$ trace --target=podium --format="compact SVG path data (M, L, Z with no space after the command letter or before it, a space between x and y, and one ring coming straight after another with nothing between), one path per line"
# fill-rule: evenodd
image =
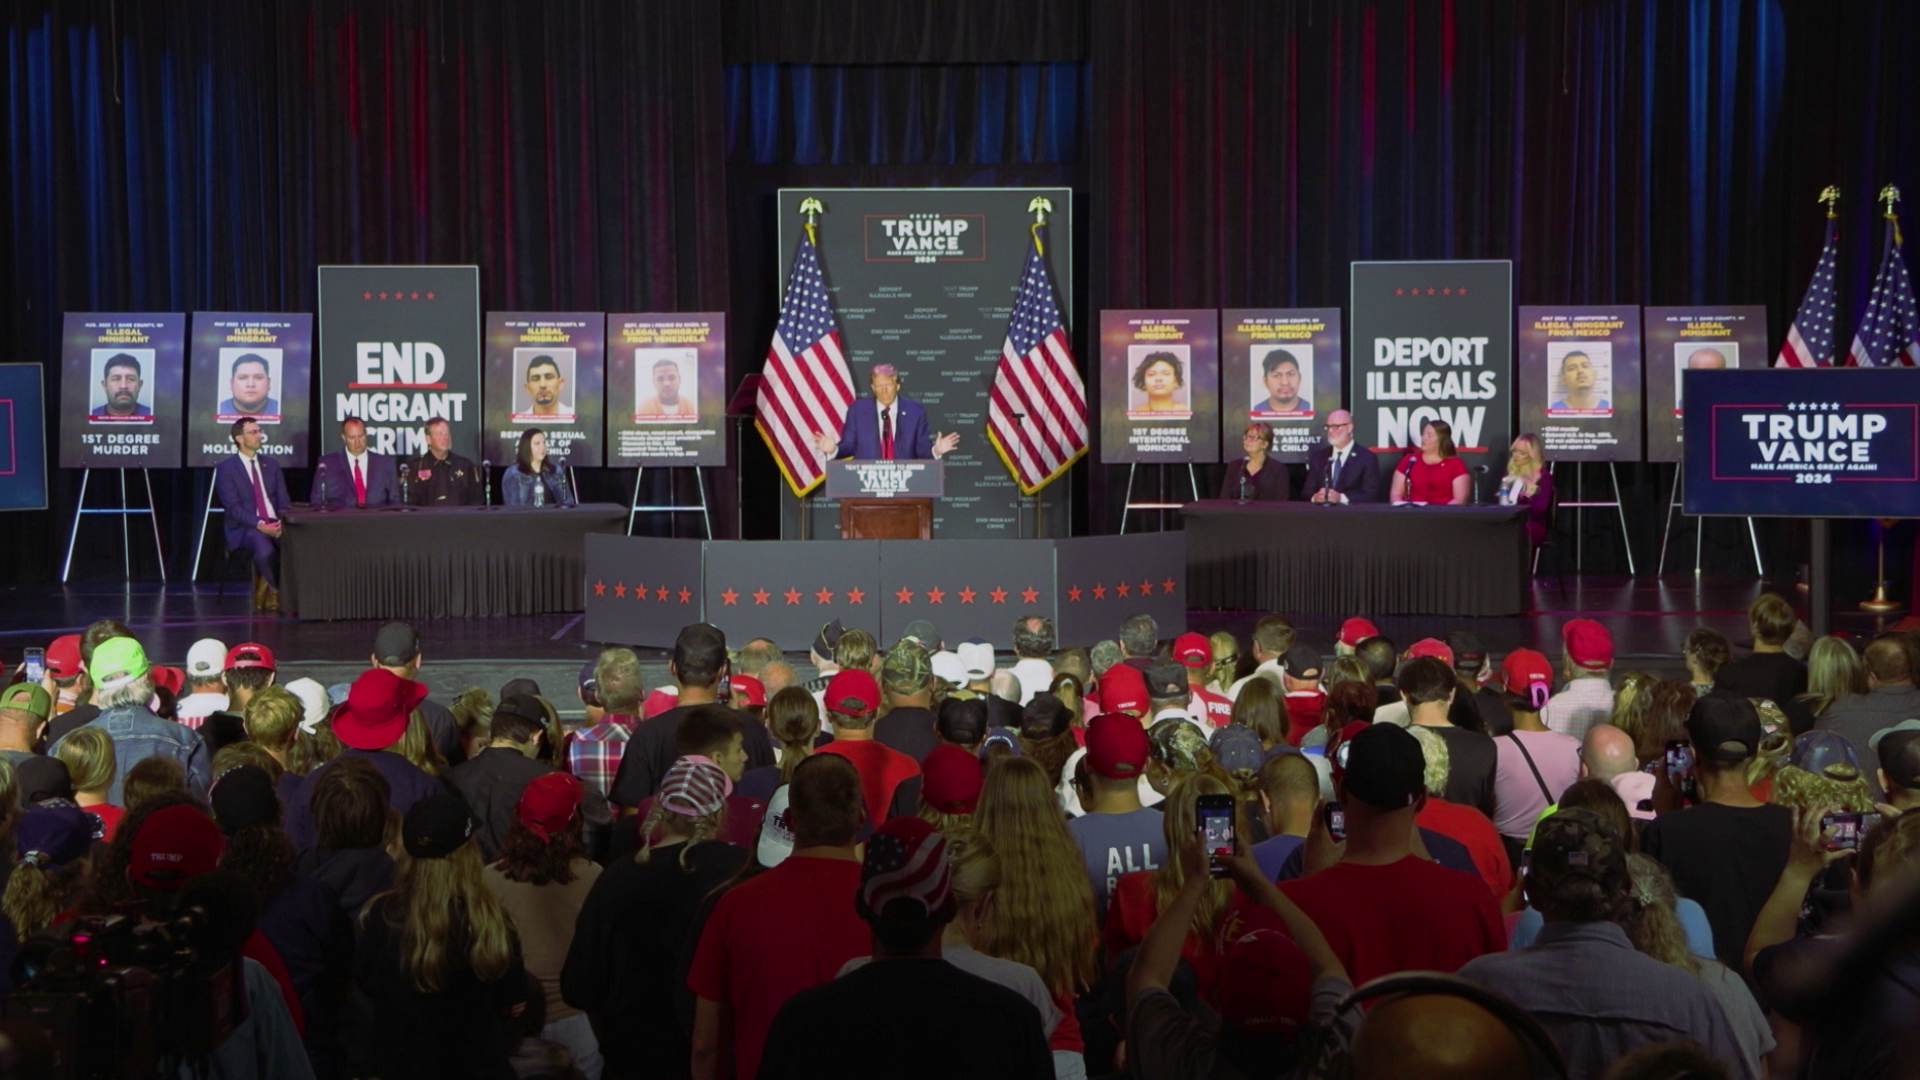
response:
M840 502L841 539L931 539L933 500L944 495L944 466L938 459L918 459L889 461L834 460L826 463L826 495Z

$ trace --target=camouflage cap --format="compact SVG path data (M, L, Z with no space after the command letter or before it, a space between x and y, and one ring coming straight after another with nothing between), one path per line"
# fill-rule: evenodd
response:
M1185 718L1174 716L1160 720L1148 729L1151 758L1179 773L1198 772L1215 760L1207 736L1197 724Z
M933 673L930 652L922 645L913 639L902 639L889 651L884 659L881 676L884 687L889 693L905 695L917 693L927 688L930 684Z
M1583 876L1610 888L1625 886L1628 879L1626 846L1614 826L1593 811L1579 808L1557 810L1542 820L1537 827L1531 848L1529 878L1545 884Z

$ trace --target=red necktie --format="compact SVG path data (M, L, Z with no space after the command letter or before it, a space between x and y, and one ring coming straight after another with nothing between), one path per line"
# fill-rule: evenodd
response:
M883 429L882 434L882 459L887 460L893 460L895 455L894 448L894 435L890 408L883 407L882 412Z
M353 477L356 494L356 501L359 506L366 506L367 494L365 481L359 460L353 460Z
M250 476L256 503L256 513L261 521L273 521L273 515L269 506L257 464L253 459L247 459L246 463Z

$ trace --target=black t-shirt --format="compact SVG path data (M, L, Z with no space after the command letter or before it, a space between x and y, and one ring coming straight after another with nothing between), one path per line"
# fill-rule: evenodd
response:
M85 703L51 720L47 728L45 745L49 746L70 732L89 723L100 715L100 709L92 703Z
M1513 731L1514 723L1503 692L1492 687L1482 686L1469 698L1472 705L1479 715L1482 728L1488 736L1499 737Z
M674 736L681 721L689 710L700 705L684 705L670 709L642 722L630 738L607 800L622 807L635 807L655 792L678 756ZM748 769L774 764L777 759L770 735L762 722L748 713L733 710L742 720Z
M440 992L425 995L413 989L401 966L401 923L405 910L397 893L374 902L365 915L353 966L355 984L371 1000L374 1029L371 1044L348 1047L355 1065L383 1077L514 1080L515 1072L509 1063L512 1041L508 1010L529 1000L531 984L523 967L517 939L505 974L484 983L465 965L466 939L458 919L444 950L447 958Z
M1667 867L1682 895L1702 905L1712 929L1717 957L1736 970L1742 970L1745 946L1756 917L1772 892L1788 859L1793 811L1783 806L1734 807L1708 803L1660 816L1642 830L1641 850Z
M875 740L913 758L918 762L923 762L928 754L939 745L935 714L928 709L912 706L894 707L876 722L873 733Z
M1444 797L1447 801L1476 808L1492 818L1494 782L1498 764L1497 748L1489 735L1452 726L1426 728L1440 737L1447 743L1450 766Z
M1054 1076L1052 1057L1037 1009L1017 992L958 969L942 959L878 961L790 998L771 1024L757 1077L761 1080L831 1076L906 1076L971 1080L978 1078L1048 1080Z
M1767 699L1784 708L1795 697L1807 690L1807 670L1805 664L1784 653L1754 653L1723 666L1714 676L1714 689L1725 690L1743 697Z

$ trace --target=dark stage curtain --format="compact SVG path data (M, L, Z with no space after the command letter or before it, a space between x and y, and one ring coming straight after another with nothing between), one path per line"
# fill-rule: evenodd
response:
M1085 59L1087 6L1082 0L782 0L729 0L725 7L725 60L730 64L791 63L820 64L925 64L1075 61Z
M100 1L10 5L0 21L6 36L5 114L11 191L4 222L10 288L0 333L12 357L48 362L50 393L58 400L57 337L63 311L314 310L315 265L326 263L473 263L479 265L488 310L724 310L728 300L719 7L701 0L656 0L643 4L493 0L320 0L249 3ZM55 571L78 479L56 472L53 513L20 516L23 559L2 571L39 579ZM157 473L173 572L185 573L208 477ZM585 495L626 499L630 473L599 478L610 490ZM101 567L118 567L117 548L102 543Z

